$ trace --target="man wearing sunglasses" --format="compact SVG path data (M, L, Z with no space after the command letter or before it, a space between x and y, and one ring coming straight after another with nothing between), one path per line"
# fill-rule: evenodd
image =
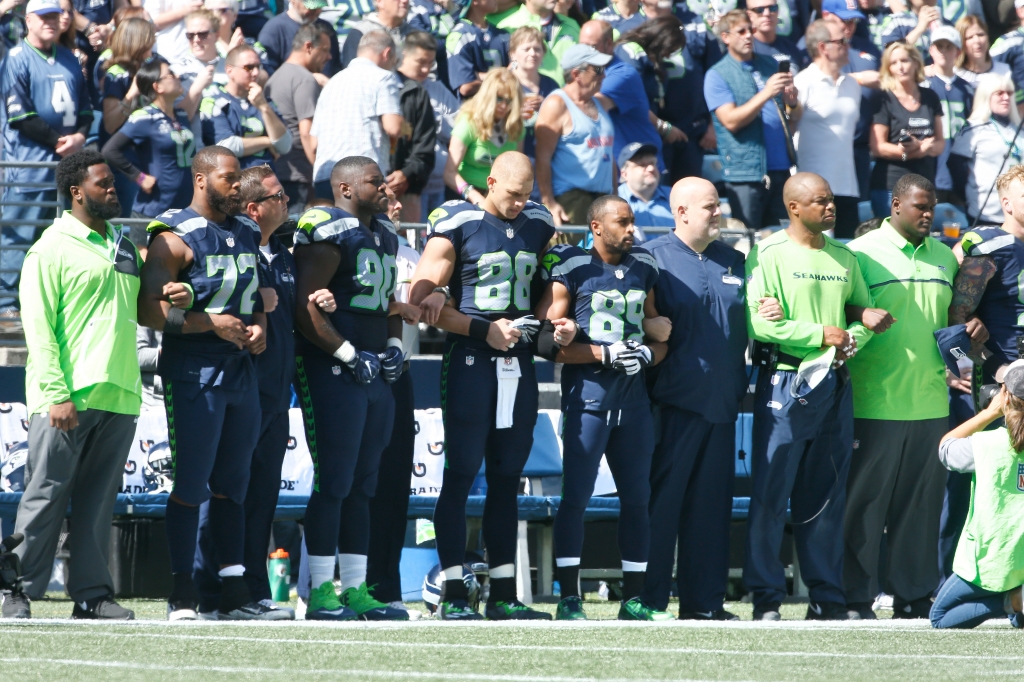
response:
M257 81L261 66L259 56L251 46L243 44L231 50L226 57L225 72L229 81L212 93L209 89L200 106L203 142L207 145L220 145L232 151L238 158L243 169L268 163L291 150L292 136L271 103L267 99Z
M802 65L803 58L794 38L780 34L780 5L786 0L747 0L746 7L747 15L751 22L754 33L754 52L774 59L778 62L790 60L792 73L796 73L798 66Z
M782 189L796 160L790 150L791 141L788 125L795 125L801 111L791 72L779 72L776 60L754 53L754 29L745 11L735 10L723 16L718 25L720 37L729 53L710 69L705 80L704 93L708 107L712 112L719 150L724 165L725 194L729 199L733 215L751 228L757 229L776 224L787 217L782 200Z

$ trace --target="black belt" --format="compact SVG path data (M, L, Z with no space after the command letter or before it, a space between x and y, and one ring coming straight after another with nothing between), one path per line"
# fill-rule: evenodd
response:
M780 352L778 352L776 358L776 364L784 364L791 365L798 368L803 360L800 358Z

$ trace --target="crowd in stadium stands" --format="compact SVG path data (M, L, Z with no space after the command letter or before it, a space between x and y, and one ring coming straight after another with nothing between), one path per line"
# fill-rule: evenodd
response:
M26 618L45 591L64 511L74 501L69 588L76 618L133 618L115 602L106 559L113 500L141 404L166 407L176 477L165 517L174 581L168 619L285 620L296 614L272 602L264 563L288 430L290 385L302 406L317 478L305 517L304 618L312 620L405 620L398 571L408 504L413 431L408 329L426 323L447 332L441 388L446 430L445 480L435 510L441 619L550 619L519 601L516 585L517 497L537 415L536 355L562 364L563 492L553 531L560 619L586 619L579 584L584 512L604 455L618 487L623 620L735 620L725 608L737 417L754 368L752 478L743 580L758 620L777 620L788 589L780 552L787 523L809 595L808 620L869 620L879 590L892 594L894 618L931 618L934 627L972 627L996 615L1024 627L1024 463L1024 331L1024 138L1019 137L1024 102L1024 0L1014 0L1015 14L971 0L657 0L224 0L2 0L0 29L4 183L0 261L0 326L25 328L30 471L18 515L24 589L3 595L3 616ZM481 614L465 579L466 502L484 461L488 495L483 523L491 590ZM720 229L737 225L757 232L757 243L726 245ZM409 245L398 225L427 222L423 240ZM141 218L124 238L107 221Z

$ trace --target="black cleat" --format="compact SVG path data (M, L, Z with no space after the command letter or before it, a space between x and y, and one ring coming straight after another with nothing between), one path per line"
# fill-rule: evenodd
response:
M894 599L893 608L893 619L929 619L932 602L929 597L924 597L910 602Z
M857 619L851 616L850 620L875 620L878 618L872 608L872 602L852 602L847 604L847 609L850 614L857 613Z
M88 600L74 603L71 619L112 620L135 620L135 612L121 606L108 594Z
M31 610L29 597L23 593L18 593L4 592L0 597L2 600L2 618L7 619L27 619L31 618Z
M173 574L174 586L168 599L167 616L168 621L187 620L198 620L198 614L199 594L190 574Z
M703 612L695 611L680 613L679 620L694 620L717 621L740 621L740 617L722 608L712 611Z
M821 620L826 621L857 620L861 619L857 612L849 610L846 605L834 602L818 602L818 603L811 601L808 605L808 609L804 620Z
M755 621L781 621L780 607L780 603L768 603L759 607L755 606L752 619Z

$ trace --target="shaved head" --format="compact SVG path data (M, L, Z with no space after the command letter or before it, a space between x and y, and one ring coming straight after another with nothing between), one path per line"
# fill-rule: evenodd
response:
M499 155L493 162L489 175L499 182L521 182L529 179L532 183L533 177L533 168L529 159L525 154L513 150Z
M721 212L717 190L711 182L699 177L688 177L680 180L673 186L670 196L670 204L675 224L675 235L688 246L699 254L718 238L720 231Z
M789 229L799 231L801 227L813 234L817 240L822 232L834 228L836 219L836 208L833 193L827 181L816 173L798 173L787 180L783 189L783 198L791 223Z
M826 180L817 174L806 172L800 172L788 179L783 188L783 201L788 206L791 201L805 202L814 194L822 189L829 190L828 184Z
M584 23L580 30L579 43L592 46L603 52L602 46L611 45L614 41L614 36L613 29L609 23L601 20L592 20Z
M677 213L677 209L681 206L687 206L689 202L698 197L701 197L708 193L712 193L717 197L717 191L714 184L702 178L694 176L684 178L678 181L672 188L670 196L670 205L674 216Z

